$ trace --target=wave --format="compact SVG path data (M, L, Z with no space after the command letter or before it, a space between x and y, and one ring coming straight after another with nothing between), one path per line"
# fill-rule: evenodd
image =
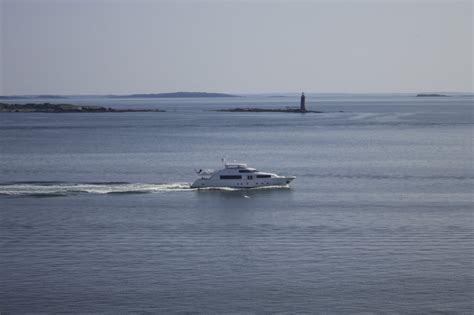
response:
M48 196L64 196L72 194L88 193L95 194L129 194L152 193L176 191L188 191L192 190L189 183L183 183L179 182L175 183L148 184L140 183L114 182L76 183L52 182L18 182L16 183L4 183L0 184L0 195L27 195L39 197Z

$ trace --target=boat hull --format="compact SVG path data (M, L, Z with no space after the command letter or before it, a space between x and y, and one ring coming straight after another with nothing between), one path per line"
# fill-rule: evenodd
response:
M242 179L230 180L219 180L203 178L197 179L191 186L191 188L221 188L225 187L230 188L254 188L272 186L285 186L291 183L295 178L294 176L280 176L278 177L249 180Z

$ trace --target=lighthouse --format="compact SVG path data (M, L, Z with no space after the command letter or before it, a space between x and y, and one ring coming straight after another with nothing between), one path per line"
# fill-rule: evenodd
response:
M305 102L305 98L304 91L301 96L300 103L300 111L304 112L306 111Z

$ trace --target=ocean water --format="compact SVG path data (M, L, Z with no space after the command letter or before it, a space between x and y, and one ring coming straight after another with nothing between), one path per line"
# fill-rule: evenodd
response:
M215 112L211 109L260 106L269 108L298 105L297 97L254 97L206 99L125 99L77 98L67 102L125 108L158 108L168 110L162 113L82 113L78 114L0 113L0 312L158 312L162 313L213 312L353 313L364 312L431 313L437 312L472 313L474 309L473 186L473 97L421 98L405 95L323 95L307 97L308 108L325 111L321 114L243 113ZM298 177L289 188L244 190L195 190L188 187L195 178L194 168L220 168L222 156L264 170Z

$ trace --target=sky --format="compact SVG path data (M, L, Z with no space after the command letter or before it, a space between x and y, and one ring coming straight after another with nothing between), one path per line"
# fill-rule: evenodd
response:
M409 93L441 91L473 92L473 1L400 0L386 1L247 1L147 0L0 0L0 95L49 94L117 94L195 91L234 93L312 92L317 93Z

